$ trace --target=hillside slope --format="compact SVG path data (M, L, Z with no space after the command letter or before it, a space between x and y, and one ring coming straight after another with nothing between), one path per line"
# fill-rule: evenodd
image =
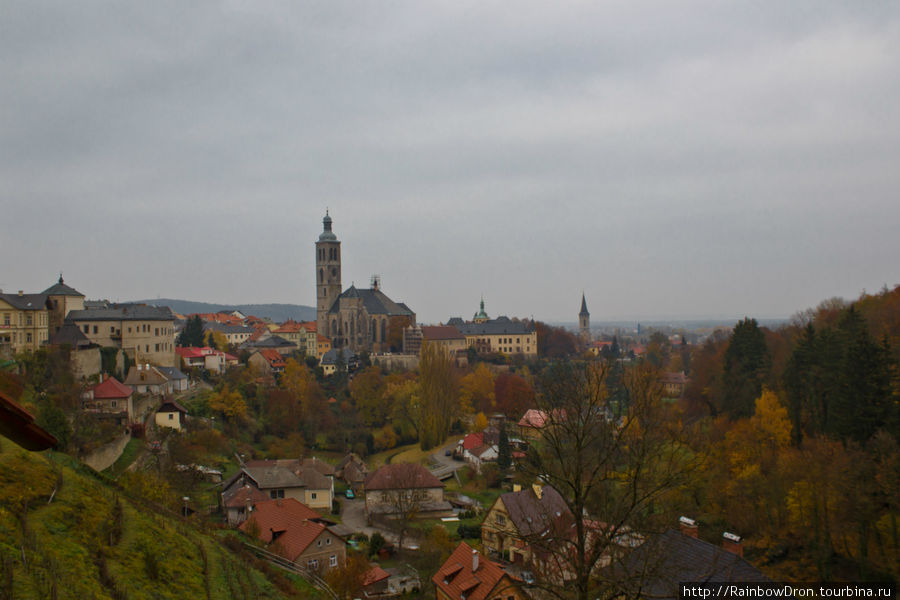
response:
M136 300L135 302L158 306L167 306L174 312L185 315L196 313L209 313L238 310L245 315L271 319L274 322L279 323L291 319L298 321L311 321L316 319L316 308L311 306L291 304L247 304L231 305L162 298L150 300Z
M66 455L49 453L38 454L25 452L7 440L0 437L0 598L33 599L139 599L143 598L278 599L287 597L261 573L225 548L216 537L198 531L174 516L156 512L142 502L125 499L121 493Z

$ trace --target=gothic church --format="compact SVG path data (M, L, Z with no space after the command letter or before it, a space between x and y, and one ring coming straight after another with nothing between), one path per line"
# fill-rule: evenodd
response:
M373 276L369 289L358 289L353 285L342 293L341 276L341 244L332 230L332 220L327 211L323 221L324 228L316 243L317 331L331 340L333 347L348 347L355 351L386 352L391 350L391 340L396 340L395 346L399 346L403 328L415 325L416 315L404 304L393 301L379 289L380 283L378 276Z

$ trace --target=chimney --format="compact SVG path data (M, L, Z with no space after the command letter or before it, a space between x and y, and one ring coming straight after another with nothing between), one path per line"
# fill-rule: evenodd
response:
M743 549L742 538L735 534L728 532L723 533L722 547L723 549L740 557L743 557Z
M538 500L542 500L542 488L541 484L537 483L533 484L532 485L532 489L534 493Z
M478 551L474 549L472 551L472 569L473 573L477 571L478 569L479 564Z
M679 522L681 533L689 537L698 538L698 526L695 520L683 516L679 518Z

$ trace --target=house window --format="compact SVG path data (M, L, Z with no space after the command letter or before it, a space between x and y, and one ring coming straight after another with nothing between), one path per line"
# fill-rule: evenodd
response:
M174 414L170 413L168 414L168 418L171 422L171 420L174 420Z
M322 545L322 540L318 540L317 543L317 547L321 547Z
M497 514L496 517L496 521L498 525L504 525L505 523L505 518L502 514Z
M271 490L270 492L270 496L273 500L274 499L284 498L284 491L283 489L280 489L276 490Z
M9 326L10 324L10 314L8 313L4 313L4 325Z
M312 492L311 494L311 498L312 500L316 500L317 498L317 494L316 492Z
M117 406L117 401L115 400L111 400L110 403L110 407L112 408L116 408Z
M330 545L331 543L331 538L326 538L326 545Z
M311 570L316 570L318 567L318 560L316 559L309 559L307 563L307 568Z
M28 343L32 342L32 332L31 334L30 332L26 334L26 342L28 342Z
M337 556L335 555L331 555L329 559L329 566L332 567L336 567L338 563L337 560Z

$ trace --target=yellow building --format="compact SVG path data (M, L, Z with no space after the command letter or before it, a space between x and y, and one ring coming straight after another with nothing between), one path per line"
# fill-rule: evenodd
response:
M14 352L32 351L37 349L49 339L48 329L49 319L48 300L45 294L25 294L20 290L17 294L0 294L0 345L7 346Z
M105 347L120 347L135 363L149 363L154 365L170 367L177 366L174 339L174 315L168 307L156 307L140 304L110 304L103 307L71 311L66 318L66 322L76 325L90 341Z
M490 319L484 310L484 302L482 299L480 310L474 317L472 321L465 322L459 317L451 318L446 325L455 327L466 338L466 347L473 347L480 354L492 353L513 354L518 354L529 358L537 356L537 333L532 323L502 316L495 319Z

